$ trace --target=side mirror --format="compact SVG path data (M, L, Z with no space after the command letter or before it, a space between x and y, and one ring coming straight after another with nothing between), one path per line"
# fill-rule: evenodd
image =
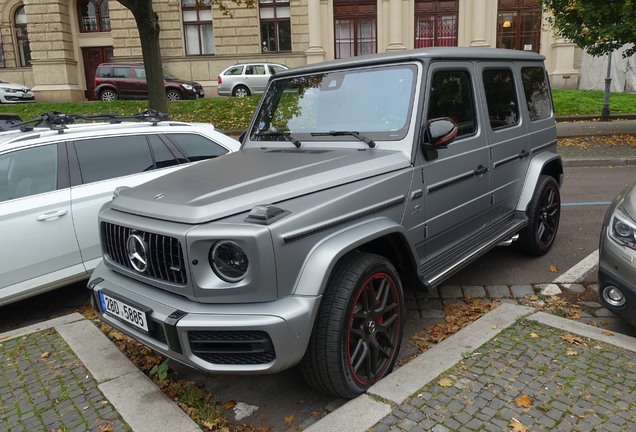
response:
M447 149L448 144L452 143L457 135L457 127L455 123L448 118L437 118L427 122L423 135L423 141L422 146L426 160L433 160L437 158L437 149Z

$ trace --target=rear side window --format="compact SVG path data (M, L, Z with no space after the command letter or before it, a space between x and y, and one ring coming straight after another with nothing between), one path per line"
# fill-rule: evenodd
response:
M0 202L57 190L57 145L47 145L38 147L19 150L0 156Z
M552 105L549 90L548 83L544 69L541 67L523 67L521 70L522 82L530 120L535 121L550 117L552 110Z
M474 94L472 90L471 81L468 71L462 70L445 70L434 72L431 82L431 88L428 111L428 120L445 117L449 118L456 123L458 130L458 136L468 135L476 132L474 101Z
M511 70L507 69L486 69L483 73L483 80L490 123L492 129L497 129L512 126L517 124L519 120L518 106L513 75Z
M141 135L131 136L96 138L75 141L73 144L78 158L83 184L138 173L155 169L146 137Z
M224 74L225 75L241 75L243 70L243 66L236 66L227 70Z
M102 66L104 67L99 67L96 73L96 76L100 78L108 78L113 77L113 68L111 67L106 67Z
M228 151L224 147L205 137L196 134L176 133L166 135L191 162L201 160L213 158L226 154Z
M144 80L146 79L146 75L145 70L144 68L134 68L134 70L135 78L139 79Z

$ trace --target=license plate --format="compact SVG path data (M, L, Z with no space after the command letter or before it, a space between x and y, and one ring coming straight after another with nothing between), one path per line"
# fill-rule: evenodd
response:
M102 310L108 314L117 317L123 321L147 332L149 331L147 313L144 311L110 296L100 291L99 294Z

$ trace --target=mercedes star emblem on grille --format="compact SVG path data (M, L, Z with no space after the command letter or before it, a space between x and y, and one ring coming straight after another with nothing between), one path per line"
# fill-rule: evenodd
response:
M133 268L137 271L141 273L145 272L148 266L147 257L147 247L145 242L142 237L138 234L132 234L128 236L127 243L127 252L129 261Z

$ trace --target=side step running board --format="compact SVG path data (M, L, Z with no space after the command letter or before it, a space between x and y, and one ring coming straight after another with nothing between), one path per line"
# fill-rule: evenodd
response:
M502 222L482 231L466 242L459 244L436 256L426 261L426 263L420 267L420 280L429 289L434 287L478 258L487 251L495 247L501 243L510 245L516 238L516 234L526 225L527 221L525 217L519 218L509 219Z

